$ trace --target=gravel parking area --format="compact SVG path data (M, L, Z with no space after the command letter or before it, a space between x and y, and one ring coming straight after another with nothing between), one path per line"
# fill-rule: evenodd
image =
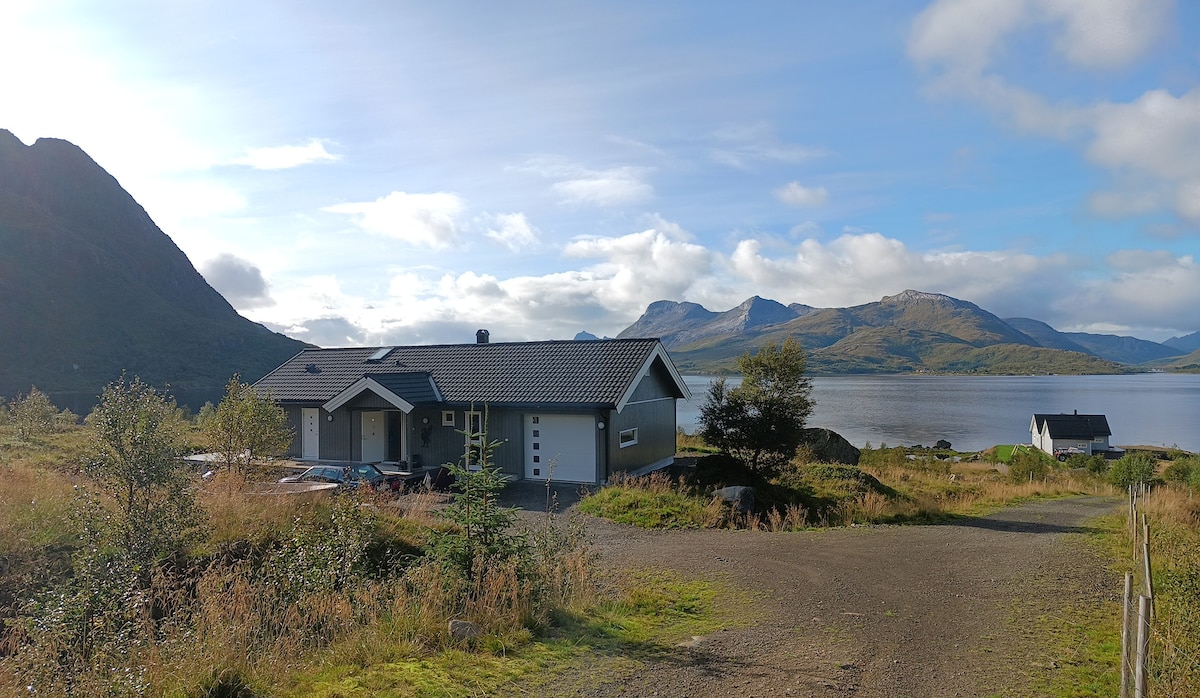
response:
M675 570L689 578L713 579L740 591L736 623L707 637L689 639L665 659L638 660L598 657L556 682L546 695L605 696L1029 696L1029 678L1057 668L1060 658L1050 656L1020 629L1022 620L1065 613L1067 608L1114 602L1122 584L1080 541L1089 520L1113 511L1120 503L1110 498L1081 497L1022 505L985 517L938 525L863 527L799 533L732 531L647 531L588 517L587 522L604 567L614 570L651 567ZM546 487L522 484L505 498L531 515L545 511ZM577 500L578 488L558 484L560 509L567 512Z

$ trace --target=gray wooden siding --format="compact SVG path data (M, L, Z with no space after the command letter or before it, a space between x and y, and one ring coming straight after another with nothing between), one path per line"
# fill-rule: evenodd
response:
M660 361L655 361L647 375L643 378L635 389L630 401L635 402L663 397L675 397L675 390L667 370Z
M282 407L286 415L289 427L292 431L292 438L284 455L290 458L299 458L302 453L302 407L290 405Z
M603 474L606 478L617 472L634 469L660 461L674 455L676 450L676 399L668 398L627 405L621 413L612 412L610 418L610 428L606 430L606 446L608 454L608 472ZM638 444L624 448L620 447L620 432L632 428L638 428Z
M466 437L462 432L465 428L465 409L455 409L455 426L442 426L442 408L420 408L409 414L409 436L410 452L420 458L422 466L436 466L448 463L460 463L463 457ZM493 451L494 460L503 472L520 477L523 463L522 424L522 413L509 410L479 408L474 411L487 412L488 440L504 442ZM422 429L429 429L429 446L424 446L421 434Z

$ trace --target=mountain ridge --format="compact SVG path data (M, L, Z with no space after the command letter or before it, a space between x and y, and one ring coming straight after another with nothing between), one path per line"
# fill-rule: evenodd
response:
M910 289L874 302L843 308L806 308L791 318L777 309L796 309L755 296L730 310L716 313L691 302L682 312L673 301L655 301L644 315L624 330L617 337L659 336L682 369L721 373L732 370L737 357L764 344L781 342L788 337L797 337L808 353L810 370L817 373L936 372L973 373L1118 373L1134 371L1133 366L1184 355L1179 349L1131 337L1060 332L1044 322L1027 318L1003 319L973 303L941 294ZM746 308L770 308L774 313L762 315L776 322L730 323L729 317L751 317Z

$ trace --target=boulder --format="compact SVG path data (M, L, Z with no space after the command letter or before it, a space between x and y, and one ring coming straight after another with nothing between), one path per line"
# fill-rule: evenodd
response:
M755 500L755 492L754 488L746 486L730 486L715 490L713 493L713 499L732 506L738 513L745 514L749 513L753 511Z
M468 640L478 638L482 633L482 628L477 624L467 621L455 619L450 619L448 628L451 637L456 640Z
M849 465L857 465L860 457L860 451L840 435L832 430L820 428L809 428L804 430L804 444L808 446L815 461L825 463L837 463Z

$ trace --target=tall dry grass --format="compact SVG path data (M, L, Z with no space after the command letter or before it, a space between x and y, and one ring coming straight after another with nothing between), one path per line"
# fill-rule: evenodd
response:
M194 550L153 570L148 581L128 586L114 605L85 607L69 598L59 600L56 613L5 632L0 661L0 695L40 694L117 695L267 695L287 688L298 676L324 665L368 666L392 660L421 659L449 650L492 651L529 642L532 629L547 621L556 608L585 605L593 592L593 556L580 531L551 515L531 535L535 564L518 569L515 563L476 565L481 574L467 581L421 558L430 530L448 525L436 516L442 494L409 495L399 503L389 497L354 500L354 510L369 518L371 538L311 557L317 571L291 556L350 533L336 529L339 501L326 495L275 497L252 494L227 482L214 482L196 492L209 523L207 538ZM0 548L10 562L16 548L45 549L49 530L70 531L73 489L60 473L4 462L0 470ZM58 583L48 576L36 588L3 586L17 579L8 568L0 578L0 595L11 618L18 601ZM306 589L310 581L332 579L323 566L344 554L361 554L362 559L346 561L344 581ZM476 640L456 641L447 630L451 618L477 623L484 633ZM80 623L94 623L95 632L84 630ZM86 651L78 640L90 634Z
M1152 622L1150 660L1150 687L1153 695L1174 698L1200 696L1200 495L1187 486L1157 487L1145 501L1145 511L1151 531L1151 558L1154 578L1155 616Z

